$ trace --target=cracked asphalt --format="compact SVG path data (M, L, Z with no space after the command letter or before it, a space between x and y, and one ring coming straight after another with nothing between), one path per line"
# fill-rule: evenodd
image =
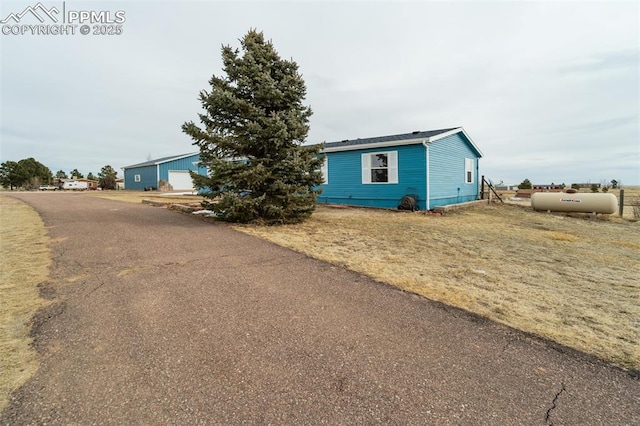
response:
M31 204L42 216L51 238L53 263L49 281L42 284L42 293L54 303L35 317L33 334L42 366L29 382L14 393L0 417L1 424L364 424L376 423L397 424L567 425L640 424L640 382L636 373L615 369L597 359L460 311L396 289L363 276L215 224L164 209L64 193L29 193L13 195Z

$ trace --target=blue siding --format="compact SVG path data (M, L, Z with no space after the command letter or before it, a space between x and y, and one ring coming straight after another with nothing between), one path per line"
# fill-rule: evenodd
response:
M159 179L162 180L168 181L168 171L198 171L199 174L206 175L206 167L196 167L193 163L199 163L199 153L191 156L171 161L164 163L158 165L159 169Z
M333 152L326 153L328 160L328 183L321 186L323 191L317 202L388 208L396 208L404 195L415 194L419 197L419 207L422 211L427 208L427 183L426 148L422 144ZM475 200L479 197L479 178L478 165L480 154L461 132L429 143L429 208ZM396 151L398 155L398 184L362 184L361 155L367 153ZM473 159L473 183L466 183L465 167L465 159Z
M462 134L458 133L429 144L430 167L429 171L430 183L430 208L432 209L437 206L460 203L477 199L479 195L478 184L478 155ZM474 159L473 176L473 183L465 183L465 158Z
M130 190L142 190L146 187L153 187L157 189L159 180L168 181L168 171L196 171L200 174L205 175L207 171L206 167L198 167L192 163L199 163L199 154L195 154L187 157L169 161L154 165L148 165L144 166L127 168L124 172L125 180L125 189ZM140 182L135 182L135 175L140 175Z
M323 192L318 198L318 202L388 208L396 208L404 195L412 194L419 195L419 209L426 209L425 195L426 185L425 148L420 144L392 147L326 153L328 162L328 184L321 185ZM362 184L361 157L363 153L398 151L398 184Z
M138 167L123 170L124 171L125 189L130 190L142 190L146 187L151 186L157 188L157 166L153 165L148 166ZM140 175L140 182L135 182L135 175Z

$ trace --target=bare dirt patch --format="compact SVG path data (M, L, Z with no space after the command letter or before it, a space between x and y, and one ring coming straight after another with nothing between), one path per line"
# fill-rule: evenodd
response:
M39 297L38 285L46 280L50 263L49 241L44 225L36 212L27 205L11 197L0 195L0 270L0 398L0 412L7 402L9 394L24 383L37 369L36 353L31 346L29 321L39 308L46 306L48 302Z
M603 358L623 367L640 369L640 224L613 217L590 221L584 215L575 217L535 212L528 208L506 205L492 205L453 213L446 216L400 213L385 211L320 207L309 221L302 224L277 227L237 226L239 230L348 268L423 296L465 309L491 319Z

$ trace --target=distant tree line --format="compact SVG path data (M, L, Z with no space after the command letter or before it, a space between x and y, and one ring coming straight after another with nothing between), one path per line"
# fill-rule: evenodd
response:
M50 185L66 179L84 179L84 175L77 170L79 169L74 169L68 174L62 170L56 171L55 177L47 166L30 157L17 162L13 161L7 161L0 164L0 186L12 190L21 188L27 190L33 190L42 185ZM95 177L90 171L87 176L87 180L98 180L98 186L103 189L116 189L117 171L111 166L106 164Z
M615 189L619 189L621 186L621 181L614 179L610 181L604 180L600 183L587 184L586 188L587 187L593 192L599 192L601 188L603 192L608 192L609 188ZM533 185L529 179L524 179L518 186L519 189L532 189ZM570 188L578 190L581 188L585 187L586 184L572 183ZM564 183L560 185L563 189L565 185ZM555 184L551 183L552 187Z

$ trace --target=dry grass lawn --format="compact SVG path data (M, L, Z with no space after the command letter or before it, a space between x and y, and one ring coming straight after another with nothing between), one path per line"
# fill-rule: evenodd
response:
M591 221L586 218L535 212L529 208L507 205L490 205L457 212L442 216L347 208L320 207L309 221L302 224L277 227L237 226L240 230L332 263L338 264L417 294L474 312L491 319L601 357L623 367L640 369L640 224L613 217Z
M27 205L13 198L0 195L0 278L0 412L7 402L9 394L25 382L37 369L36 352L30 347L31 339L29 335L29 320L38 309L46 304L45 300L40 298L37 285L46 280L50 263L49 242L43 223L37 213Z

